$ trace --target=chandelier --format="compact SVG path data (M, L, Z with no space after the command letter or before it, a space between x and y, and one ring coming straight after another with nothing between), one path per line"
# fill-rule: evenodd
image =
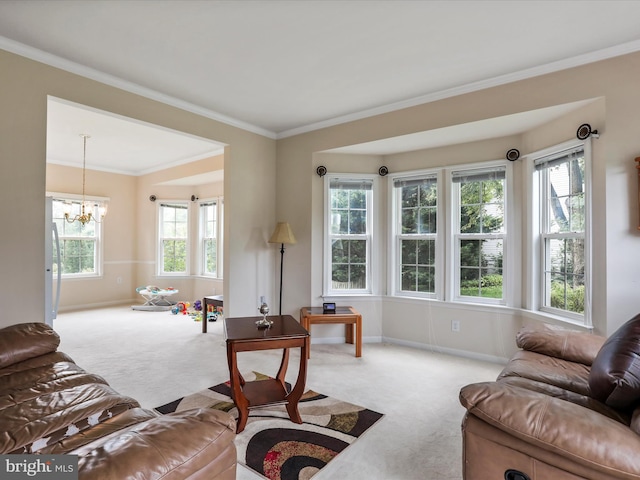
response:
M80 205L80 213L72 217L71 215L72 203L65 203L65 209L64 216L68 223L72 223L78 220L83 226L93 220L93 221L99 224L107 213L107 203L105 202L92 200L86 200L85 193L86 165L86 146L87 140L91 136L86 134L79 135L83 138L83 161L82 184L82 201Z

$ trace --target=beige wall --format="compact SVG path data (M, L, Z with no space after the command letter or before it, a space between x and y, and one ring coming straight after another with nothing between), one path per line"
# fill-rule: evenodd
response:
M43 319L43 294L46 100L47 94L225 143L225 250L224 287L227 315L254 314L258 296L265 294L272 305L277 299L279 252L266 242L276 221L285 220L291 224L299 243L286 249L283 312L296 315L300 305L319 305L317 282L322 273L318 266L318 178L315 171L317 153L328 149L459 124L588 99L601 98L593 119L602 136L596 141L594 164L594 252L593 273L596 284L593 301L594 321L597 333L609 334L639 310L636 297L639 262L634 254L639 245L636 171L633 159L640 154L637 113L640 109L640 92L636 86L640 73L640 53L625 56L401 110L276 141L107 86L4 52L0 52L3 88L0 92L0 183L3 200L15 206L0 213L3 224L12 226L1 235L0 249L5 259L0 280L4 311L0 324ZM356 298L351 302L365 313L365 334L373 338L380 336L403 342L495 357L506 356L513 347L513 332L529 317L519 312L462 308L427 302L417 304L381 296L372 299ZM519 138L523 150L572 138L578 125L567 119ZM395 170L423 165L417 158L408 155L381 159ZM464 321L460 334L451 334L448 322L454 317ZM479 145L503 154L503 144L498 141Z
M3 87L0 91L0 193L5 204L16 207L0 212L0 223L12 226L2 231L0 247L3 257L3 267L0 276L0 295L4 305L0 326L23 322L44 320L44 247L45 231L44 216L46 168L46 118L47 94L53 96L220 142L225 144L225 176L224 185L226 214L225 231L225 270L224 277L225 309L229 315L254 314L260 293L268 295L270 300L274 298L272 280L275 276L272 247L265 241L275 223L275 144L274 140L108 86L4 51L0 51L0 69Z
M452 154L452 162L464 156L468 161L501 158L516 141L523 153L574 138L578 124L589 122L601 132L600 138L594 141L594 199L593 319L596 333L609 334L640 310L635 293L640 263L634 254L639 245L639 237L636 227L638 213L636 175L633 159L640 153L637 113L640 109L640 92L637 87L640 70L640 54L634 54L443 100L283 139L278 141L278 187L277 216L295 222L298 244L288 252L290 262L301 266L285 275L286 304L291 311L294 301L318 305L322 271L318 268L322 237L317 204L319 198L318 181L315 169L319 159L327 160L316 153L329 149L548 107L582 100L599 99L592 107L582 112L580 120L570 116L548 126L543 126L517 138L501 139L445 149ZM366 307L365 332L375 336L377 331L396 341L494 357L507 356L514 349L513 334L529 316L519 310L447 306L437 302L406 302L382 297L373 299L351 298L343 300ZM442 160L429 160L429 151L382 158L392 172L429 166ZM459 319L463 322L460 334L452 334L450 327L450 319ZM363 167L357 160L348 164L340 163L341 172ZM527 278L523 278L519 301L524 305ZM513 175L518 182L523 180L519 165ZM374 159L369 172L376 172L379 160ZM522 236L528 233L522 225ZM519 202L525 201L521 193Z

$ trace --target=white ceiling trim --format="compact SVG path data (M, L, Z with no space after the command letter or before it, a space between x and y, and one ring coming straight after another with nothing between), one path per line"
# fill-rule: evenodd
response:
M182 158L168 164L164 164L160 167L155 167L138 171L135 173L114 168L105 167L101 165L90 165L85 168L88 170L92 170L124 175L135 176L140 176L175 167L215 156L224 154L224 147L203 154ZM47 163L55 164L69 167L80 168L77 162L73 162L49 156L47 158Z
M630 42L512 73L436 92L338 117L277 133L176 98L71 61L4 37L0 35L0 48L36 61L157 101L232 126L273 139L281 139L344 123L456 96L535 77L635 52L640 50L640 40Z
M10 52L102 83L190 112L232 126L274 139L276 138L276 133L242 121L156 91L100 71L26 45L4 37L0 35L0 48Z
M635 52L640 50L640 40L638 40L550 63L484 80L471 83L424 95L403 101L397 102L307 125L278 133L276 138L281 139L344 123L416 106L452 97L531 78L612 58Z

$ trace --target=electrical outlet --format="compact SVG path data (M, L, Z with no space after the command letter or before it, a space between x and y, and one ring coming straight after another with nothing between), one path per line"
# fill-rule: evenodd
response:
M460 332L460 321L458 320L453 320L451 323L451 330L454 332Z
M265 302L265 296L260 296L260 304L266 303Z
M121 276L118 276L117 279L117 284L122 284L123 280Z

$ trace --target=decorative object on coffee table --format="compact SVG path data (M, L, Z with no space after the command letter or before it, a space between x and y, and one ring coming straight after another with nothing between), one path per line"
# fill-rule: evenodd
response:
M259 329L264 328L270 328L273 323L273 321L268 319L267 315L269 312L269 308L267 304L263 302L259 308L258 307L259 312L263 315L262 319L255 321L256 325Z

